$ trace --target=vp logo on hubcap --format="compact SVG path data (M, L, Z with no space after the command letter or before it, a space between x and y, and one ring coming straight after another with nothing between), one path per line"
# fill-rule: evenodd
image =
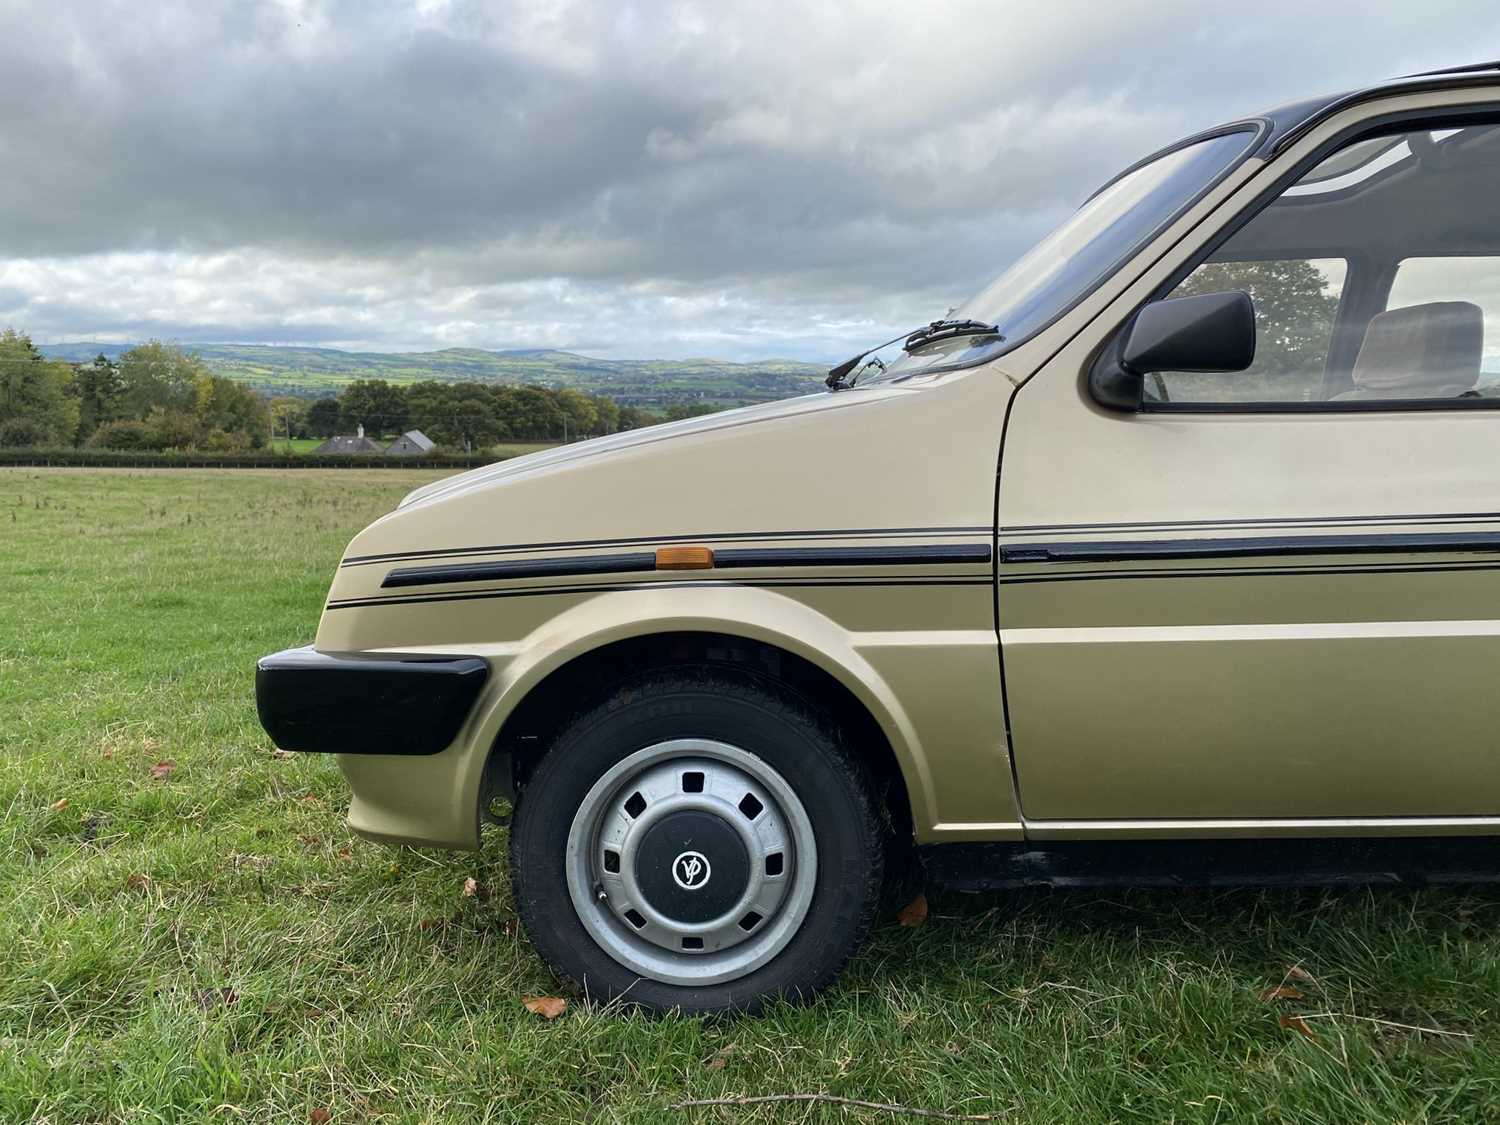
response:
M672 865L672 877L679 887L688 890L700 889L707 884L711 876L711 867L706 857L695 851L685 851L677 856Z

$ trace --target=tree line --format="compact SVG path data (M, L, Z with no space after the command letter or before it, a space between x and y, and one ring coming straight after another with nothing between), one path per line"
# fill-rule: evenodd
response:
M26 335L9 329L0 334L0 446L62 447L81 446L114 449L186 449L233 452L262 447L270 436L270 412L264 399L249 388L210 372L199 359L172 345L153 342L130 349L113 362L101 354L90 363L74 365L45 357Z
M338 395L309 400L286 396L270 400L275 437L324 437L355 432L360 425L371 434L394 435L416 428L439 445L456 451L478 449L506 440L554 441L596 436L714 411L720 406L672 406L663 414L623 405L608 397L530 385L502 385L471 382L443 383L428 380L401 385L378 379L360 379L348 383Z
M106 449L235 452L261 448L282 437L323 438L364 428L372 434L392 435L418 428L437 444L456 451L478 450L504 440L573 440L716 410L714 405L677 406L660 415L571 389L425 381L403 385L375 379L353 380L337 395L312 400L287 396L268 399L241 383L212 373L199 357L157 340L129 349L113 361L102 354L85 364L48 359L26 335L7 328L0 336L0 446L61 448L83 446Z

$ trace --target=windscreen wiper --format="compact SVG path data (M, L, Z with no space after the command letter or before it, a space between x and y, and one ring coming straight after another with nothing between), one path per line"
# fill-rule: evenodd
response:
M939 320L913 332L906 337L903 349L909 352L915 348L937 340L966 335L994 336L1004 339L996 325L971 319L960 320Z
M971 319L934 321L913 331L899 335L859 354L829 370L825 383L831 390L849 389L855 382L847 378L859 363L868 356L898 341L904 341L902 349L910 352L915 348L938 340L965 335L992 335L1000 339L1004 338L996 325Z

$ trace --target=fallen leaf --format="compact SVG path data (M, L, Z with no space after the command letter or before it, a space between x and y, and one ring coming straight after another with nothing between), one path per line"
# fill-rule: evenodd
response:
M1297 982L1303 984L1316 986L1316 980L1309 972L1297 965L1291 965L1286 968L1284 975L1284 980Z
M1297 1000L1305 998L1305 993L1300 989L1287 985L1266 988L1260 995L1261 1002L1271 1002L1281 1000Z
M462 892L462 897L475 897L479 895L480 890L480 886L476 879L472 877L467 877L464 882Z
M705 1069L713 1071L722 1070L727 1064L728 1058L736 1049L736 1043L729 1043L715 1052L705 1064Z
M280 761L289 760L295 756L292 752L279 749L275 749L272 755L273 759Z
M331 1111L325 1108L313 1108L309 1113L309 1122L313 1125L327 1125L332 1119Z
M338 851L336 854L337 858L341 860L349 860L353 858L352 848L346 846Z
M903 927L914 928L922 926L928 918L929 911L927 899L924 893L920 893L897 914L898 923Z
M563 1014L568 1004L565 999L553 996L532 996L522 998L523 1005L532 1013L540 1015L548 1020L552 1020Z
M70 802L68 798L64 797L57 800L50 805L50 809L55 812L61 811L67 808Z
M1314 1032L1304 1019L1298 1015L1282 1015L1279 1019L1279 1027L1296 1031L1310 1039L1316 1039Z
M143 891L150 889L152 882L149 876L142 874L132 874L127 877L125 883L126 887L132 890Z
M152 766L150 772L153 779L158 780L166 780L172 775L176 768L176 763L171 760L162 760Z

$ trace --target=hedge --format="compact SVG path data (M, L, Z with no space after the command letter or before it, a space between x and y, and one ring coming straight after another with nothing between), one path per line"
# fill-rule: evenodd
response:
M153 468L273 468L278 469L343 468L460 469L474 468L506 459L491 455L434 454L406 457L371 454L292 454L267 450L233 453L166 451L138 451L95 449L54 449L0 448L0 466L126 467Z

